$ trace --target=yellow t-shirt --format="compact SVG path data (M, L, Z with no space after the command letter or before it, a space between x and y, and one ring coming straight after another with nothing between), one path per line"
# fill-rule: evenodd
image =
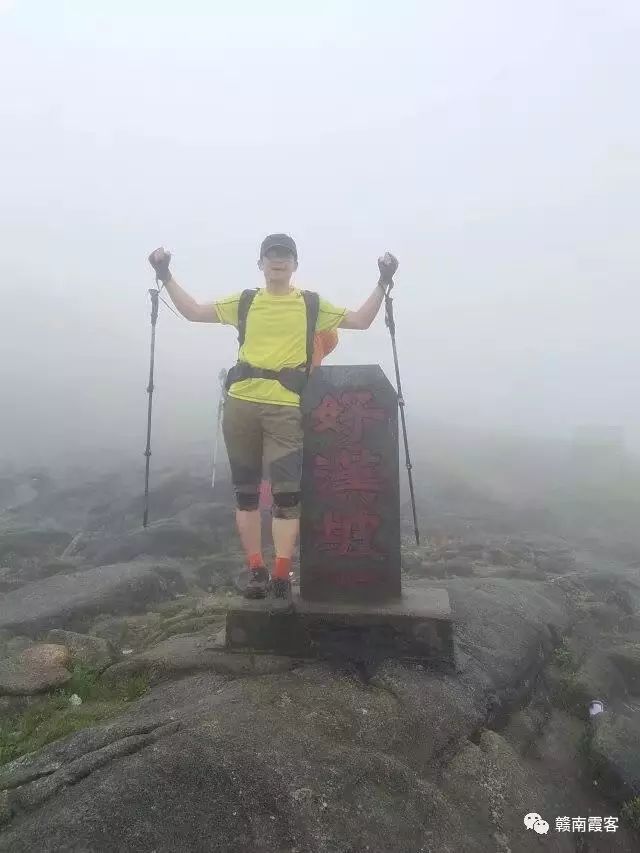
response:
M273 370L298 367L306 363L306 306L301 291L293 287L288 294L274 295L261 288L257 293L248 312L244 345L240 349L238 358L256 367ZM232 384L228 394L235 398L255 402L294 406L299 406L300 400L298 395L284 388L277 380L257 379L248 379ZM337 328L346 314L346 309L337 307L320 297L316 331L330 331ZM239 293L214 303L221 323L238 327L238 308L240 297Z

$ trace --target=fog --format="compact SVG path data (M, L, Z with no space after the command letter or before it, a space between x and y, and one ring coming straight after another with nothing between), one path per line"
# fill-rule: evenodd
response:
M640 119L637 96L640 82L640 7L634 2L434 2L214 3L111 2L97 12L92 3L0 2L0 223L1 227L0 460L45 462L62 454L143 455L150 329L148 288L154 284L145 256L161 243L174 252L174 277L197 299L208 301L260 283L257 249L265 233L284 230L296 237L301 255L297 282L348 308L358 308L377 281L376 257L389 248L400 260L395 302L400 360L414 441L426 422L567 439L580 424L623 426L630 446L640 445L639 334ZM234 329L190 324L162 307L157 332L154 457L162 460L183 443L211 444L217 403L217 374L235 359ZM329 362L379 363L394 376L388 334L381 315L369 332L345 332Z

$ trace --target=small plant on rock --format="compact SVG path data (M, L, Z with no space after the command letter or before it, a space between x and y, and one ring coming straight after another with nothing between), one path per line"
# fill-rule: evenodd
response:
M621 815L623 819L631 828L637 832L640 832L640 796L636 796L625 803L621 809Z
M566 672L574 672L579 668L574 653L570 647L566 638L564 638L559 646L555 650L553 654L554 663L561 669Z
M140 675L127 678L115 684L106 684L101 681L98 670L91 667L75 665L71 678L61 689L38 698L22 713L0 720L0 766L29 752L36 751L49 743L79 730L115 716L123 710L125 704L142 696L148 689L148 681ZM68 701L74 694L80 697L82 704L75 706Z

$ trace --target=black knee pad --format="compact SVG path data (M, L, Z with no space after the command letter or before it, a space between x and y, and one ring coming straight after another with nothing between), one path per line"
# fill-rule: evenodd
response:
M259 504L259 493L254 493L236 492L236 501L238 509L244 511L254 511L258 510Z
M277 507L284 508L290 508L294 507L300 503L301 496L301 492L282 492L273 494L273 502Z
M295 518L299 516L300 508L301 492L281 492L273 494L273 516L276 518Z

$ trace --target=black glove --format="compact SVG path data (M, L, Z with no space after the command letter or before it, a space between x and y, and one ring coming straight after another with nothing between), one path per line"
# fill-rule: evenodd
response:
M165 285L172 277L169 267L170 262L172 257L170 252L165 251L163 247L159 247L150 254L148 259L155 272L157 278Z
M386 289L390 289L393 285L393 277L398 267L398 261L392 253L387 252L384 256L378 259L378 265L380 273L379 283Z

